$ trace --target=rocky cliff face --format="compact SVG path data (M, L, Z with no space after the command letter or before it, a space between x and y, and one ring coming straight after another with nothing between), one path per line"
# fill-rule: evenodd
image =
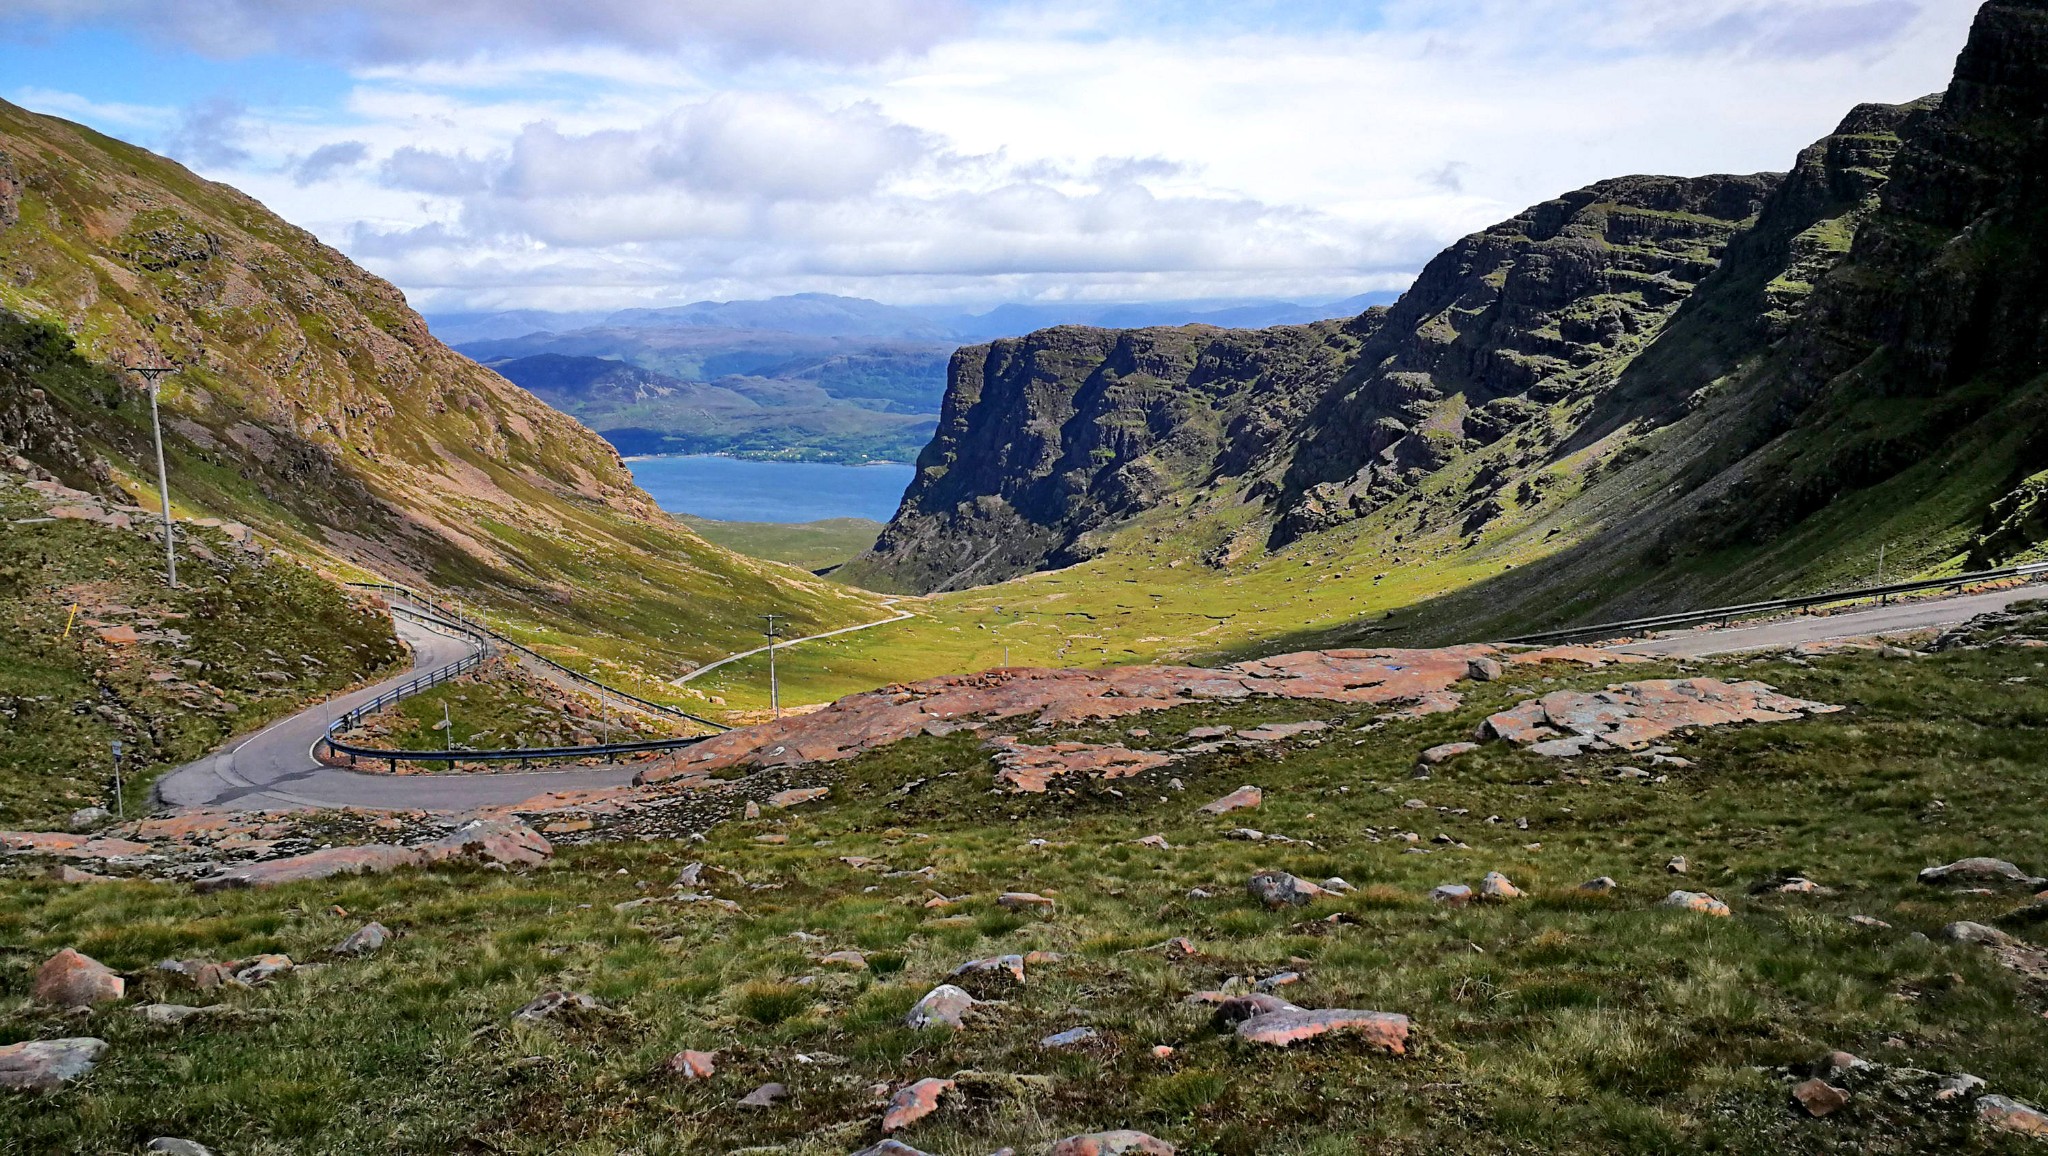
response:
M1391 554L1512 558L1516 573L1485 584L1503 607L1525 597L1552 619L1865 575L1848 560L1884 541L1907 568L2001 560L2034 550L2048 528L2048 387L2043 385L2048 139L2048 0L1998 0L1985 6L1947 92L1906 106L1862 105L1780 177L1624 178L1575 192L1459 242L1431 263L1399 303L1327 334L1268 330L1259 340L1307 342L1325 351L1302 371L1279 367L1260 380L1268 402L1250 403L1242 384L1160 366L1148 379L1149 417L1180 405L1260 423L1256 439L1146 421L1088 382L1113 375L1111 350L1158 339L1149 334L1096 334L1066 362L1041 358L1003 404L985 404L987 368L1011 363L1001 346L967 352L955 366L956 400L896 521L856 574L917 589L1071 564L1120 533L1154 542L1166 520L1235 519L1227 547L1190 554L1220 566L1344 529L1393 542ZM1187 447L1175 469L1126 481L1159 443ZM1004 540L985 560L965 543L992 525ZM1081 426L1147 428L1143 442L1091 434ZM1252 336L1209 330L1204 346L1232 348ZM1067 339L1035 334L1015 350ZM1089 446L1085 470L1068 446Z
M0 312L76 337L80 361L37 386L80 439L126 480L146 479L147 412L137 383L105 368L148 363L179 368L163 385L175 498L189 510L243 520L287 545L406 580L489 592L519 603L598 617L597 606L666 607L668 620L731 619L692 643L712 653L741 638L749 600L791 606L811 622L844 621L866 613L859 600L781 569L744 560L706 543L653 507L607 443L514 385L441 345L395 289L234 189L202 180L168 160L68 123L0 104ZM718 588L737 603L721 609L696 605L691 587ZM618 582L623 574L646 579L637 592L630 577L593 600L576 596Z

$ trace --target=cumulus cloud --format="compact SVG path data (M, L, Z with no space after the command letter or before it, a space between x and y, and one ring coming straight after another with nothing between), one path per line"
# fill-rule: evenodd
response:
M338 173L361 164L368 156L368 147L363 141L349 140L322 145L292 165L292 179L302 187L326 180Z
M583 44L617 45L648 53L700 47L742 56L784 55L834 60L869 60L923 48L966 27L972 10L961 0L585 0L572 4L552 0L201 0L9 0L9 17L57 26L114 21L202 53L225 57L267 52L335 56L355 62L409 61L471 54L484 49Z
M222 168L248 161L250 154L244 143L246 107L240 100L224 96L218 96L188 105L181 113L178 125L162 142L162 149L168 155L189 165L202 168Z

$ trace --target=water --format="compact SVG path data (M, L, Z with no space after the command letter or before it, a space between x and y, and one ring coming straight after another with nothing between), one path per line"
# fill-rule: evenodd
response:
M791 523L843 517L858 517L888 522L914 474L914 466L893 464L847 465L743 460L725 457L692 455L633 458L626 462L638 483L665 511L720 520Z

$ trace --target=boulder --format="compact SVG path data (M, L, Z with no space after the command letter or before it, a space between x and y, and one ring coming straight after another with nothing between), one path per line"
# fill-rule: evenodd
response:
M1472 681L1487 682L1496 681L1503 677L1504 669L1499 661L1491 657L1477 656L1468 660L1465 678Z
M327 848L294 857L240 865L196 882L193 890L203 893L253 887L265 887L330 878L339 875L379 873L426 862L421 851L389 844L368 844L357 846Z
M678 1075L687 1081L709 1079L715 1072L716 1052L685 1050L671 1056L666 1065L669 1071Z
M864 954L856 950L845 950L829 953L820 959L821 965L840 967L856 971L867 970L868 964Z
M0 1047L0 1089L34 1093L53 1092L90 1072L110 1046L101 1039L84 1037L52 1040L29 1041Z
M295 965L289 956L281 954L262 954L230 965L233 979L243 985L256 986L266 983L273 978L293 969Z
M1588 893L1603 894L1614 891L1618 886L1615 880L1610 877L1602 876L1587 881L1579 885L1577 890Z
M553 990L542 994L517 1011L512 1017L516 1022L540 1023L572 1011L603 1009L604 1004L596 998L587 994Z
M970 960L956 968L951 974L952 979L971 975L984 976L1006 976L1018 983L1024 983L1026 976L1026 957L1016 954Z
M1518 888L1504 875L1498 872L1489 872L1482 880L1480 891L1482 897L1492 900L1509 900L1523 897L1525 893Z
M928 1078L917 1081L897 1091L891 1098L883 1117L882 1128L886 1133L900 1130L936 1111L942 1095L956 1088L956 1082L949 1079Z
M780 1083L771 1082L761 1085L737 1102L742 1106L757 1108L771 1108L790 1095L786 1086Z
M1083 1026L1056 1033L1041 1040L1040 1046L1051 1049L1062 1049L1076 1047L1099 1038L1099 1034L1094 1028Z
M72 812L68 820L68 825L72 831L80 832L92 829L113 818L112 813L101 807L90 806Z
M2048 1138L2048 1114L2039 1109L2001 1095L1982 1096L1977 1102L1977 1115L1980 1123L1993 1130L2038 1138Z
M1278 1047L1287 1047L1306 1040L1333 1033L1362 1036L1368 1044L1398 1055L1404 1055L1411 1025L1407 1016L1393 1013L1345 1009L1314 1010L1289 1008L1253 1016L1237 1024L1236 1033L1239 1038L1249 1042Z
M1011 910L1040 909L1052 909L1055 905L1054 899L1033 893L1015 892L1005 892L998 897L997 902L1000 907Z
M1816 1118L1826 1117L1846 1105L1849 1099L1847 1092L1815 1077L1801 1083L1792 1090L1793 1099L1809 1115Z
M1050 1149L1049 1156L1175 1156L1175 1149L1171 1144L1145 1133L1131 1130L1116 1130L1069 1137L1058 1141Z
M553 845L538 832L517 820L499 818L474 820L420 849L426 861L435 863L458 859L469 859L512 866L536 866L552 858Z
M1262 790L1256 786L1246 785L1227 795L1202 806L1199 810L1204 813L1218 815L1244 809L1255 809L1261 806L1263 798Z
M1481 749L1479 743L1467 741L1442 744L1426 749L1420 754L1420 763L1429 766L1436 766L1455 758Z
M30 994L39 1002L62 1008L85 1008L101 1003L121 1000L125 992L125 979L98 962L67 947L61 950L44 963L36 974Z
M391 939L391 932L380 923L372 921L352 933L332 949L334 955L349 957L361 957L375 954Z
M1684 909L1718 917L1729 917L1733 913L1724 902L1709 894L1678 890L1670 893L1658 906L1669 908Z
M977 1002L970 994L955 985L941 984L922 997L906 1016L906 1023L913 1028L947 1027L956 1029L962 1026L962 1015Z
M225 965L200 959L183 960L163 960L156 965L157 971L176 975L202 990L210 989L234 982L231 968Z
M1229 996L1215 993L1217 1004L1211 1023L1219 1031L1228 1030L1245 1021L1261 1015L1284 1011L1300 1010L1297 1006L1279 996L1263 993ZM1207 1000L1211 993L1199 993L1190 999Z
M1944 926L1938 934L1941 939L1951 942L1998 948L2021 947L2021 942L2007 933L1992 927L1968 921L1957 921Z
M1470 887L1462 884L1444 884L1433 888L1429 894L1432 902L1456 908L1468 906L1473 898L1473 892Z
M1251 896L1271 910L1292 906L1302 906L1327 893L1324 888L1285 872L1266 872L1251 877L1246 884Z
M2038 888L2048 881L2030 876L2011 862L1987 857L1970 857L1949 864L1925 868L1918 873L1919 882L1930 885L1941 885L1964 882L1975 883L2009 883Z

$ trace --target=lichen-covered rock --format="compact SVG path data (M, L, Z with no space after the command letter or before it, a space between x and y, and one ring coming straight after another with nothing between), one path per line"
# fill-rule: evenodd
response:
M1236 1026L1236 1036L1249 1042L1284 1048L1323 1035L1336 1034L1361 1037L1368 1044L1396 1055L1404 1055L1411 1027L1408 1017L1395 1013L1346 1009L1316 1009L1288 1008L1268 1012L1245 1019Z
M955 1081L949 1079L925 1078L903 1087L893 1095L884 1113L882 1127L885 1132L893 1132L909 1126L936 1111L942 1096L956 1087Z
M1711 678L1649 680L1619 684L1600 692L1557 691L1489 717L1481 726L1481 736L1541 750L1537 753L1568 756L1603 747L1637 751L1678 730L1750 722L1784 721L1841 710L1837 706L1784 696L1761 682L1730 683Z
M512 1018L517 1022L538 1023L560 1017L568 1013L603 1010L603 1002L588 994L556 990L543 993L515 1012Z
M292 883L325 879L340 875L380 873L421 864L426 860L420 851L384 843L328 848L288 858L239 865L194 883L194 889L202 893L233 889L277 886Z
M355 931L331 949L334 955L349 957L361 957L376 954L391 938L391 932L380 923L372 921Z
M716 1053L686 1049L671 1056L667 1063L668 1070L680 1076L687 1081L709 1079L716 1072Z
M38 969L30 992L38 1002L62 1008L80 1008L121 1000L125 992L125 979L102 964L68 947L56 953Z
M1047 745L1028 745L1007 737L998 737L990 742L998 767L997 781L1009 790L1022 793L1044 794L1054 780L1074 775L1097 780L1116 780L1166 765L1172 760L1164 754L1128 748L1120 744L1103 745L1077 742L1064 742Z
M1832 1114L1847 1104L1849 1099L1847 1092L1815 1077L1796 1085L1792 1093L1793 1098L1808 1115L1817 1118L1822 1118Z
M1262 790L1256 786L1246 785L1229 794L1202 806L1198 809L1203 813L1218 815L1244 809L1254 809L1261 806L1263 797Z
M1724 902L1709 894L1678 890L1670 893L1658 906L1686 910L1718 917L1728 917L1732 915L1732 911Z
M1942 885L1954 883L1991 884L2008 883L2032 888L2041 886L2046 881L2029 875L2011 862L1988 857L1970 857L1949 864L1924 868L1918 875L1919 882L1930 885Z
M453 859L471 859L511 866L536 866L552 858L553 845L537 831L514 819L497 818L474 820L420 849L426 862L441 862Z
M1050 1149L1049 1156L1175 1156L1175 1149L1171 1144L1145 1133L1131 1130L1116 1130L1068 1137L1057 1142Z
M1432 902L1448 907L1459 908L1467 906L1471 903L1474 896L1471 887L1461 884L1446 884L1433 887L1429 895Z
M1506 876L1498 872L1489 872L1482 880L1480 891L1482 897L1491 900L1509 900L1523 897L1523 891L1515 886Z
M922 1029L934 1027L961 1028L963 1015L977 1002L968 992L954 985L943 983L922 997L906 1016L906 1022L910 1027Z
M97 1064L109 1047L105 1041L88 1037L31 1041L0 1046L0 1087L12 1091L39 1093L53 1092L89 1073Z
M2048 1138L2048 1114L2037 1108L2001 1095L1982 1096L1976 1104L1978 1120L1985 1126L1997 1131L2040 1138Z
M784 809L829 797L830 787L816 787L784 790L771 795L766 801L769 807Z
M1305 905L1326 894L1326 890L1318 885L1285 872L1263 872L1247 880L1247 889L1251 896L1270 909Z

